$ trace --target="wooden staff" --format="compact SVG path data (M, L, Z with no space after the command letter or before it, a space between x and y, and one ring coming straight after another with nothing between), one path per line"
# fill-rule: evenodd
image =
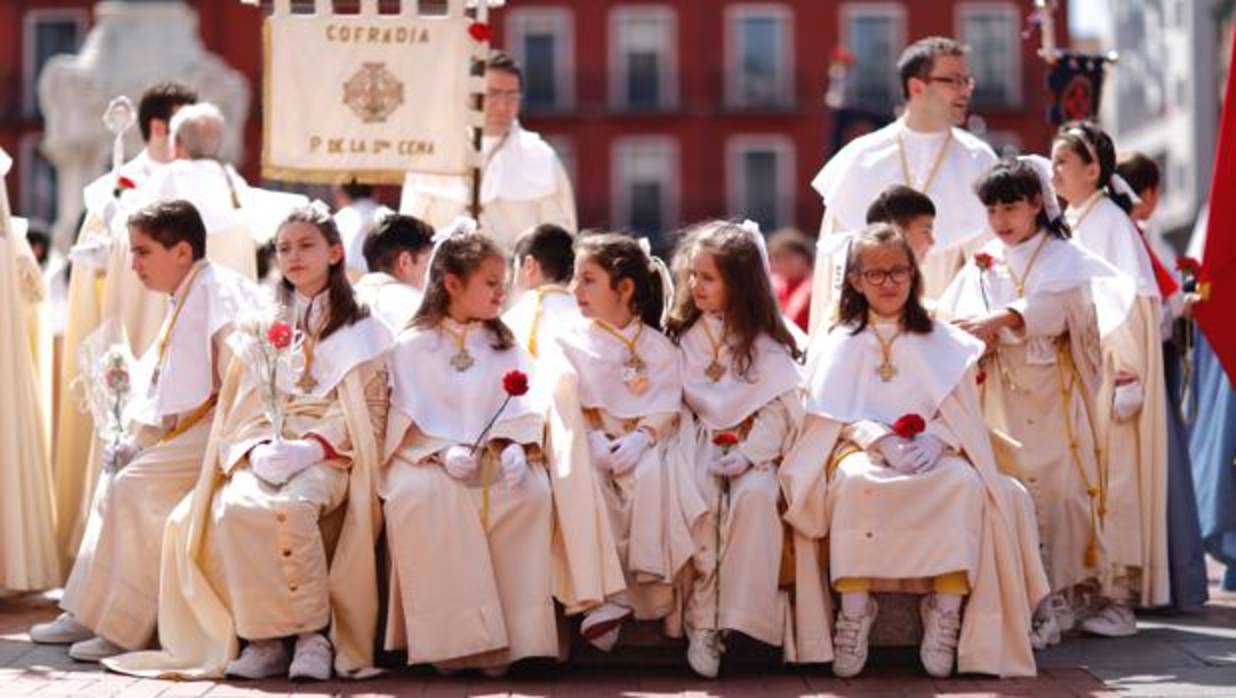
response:
M472 171L471 203L469 208L471 217L479 222L482 207L480 199L483 171L482 154L483 132L484 125L473 127L472 143L476 156L476 162L473 166ZM489 38L482 40L484 59L479 60L473 57L470 74L474 77L479 77L483 81L490 47ZM476 22L488 25L488 15L489 5L488 0L479 0L476 5ZM481 113L483 118L485 103L485 91L474 94L474 108Z

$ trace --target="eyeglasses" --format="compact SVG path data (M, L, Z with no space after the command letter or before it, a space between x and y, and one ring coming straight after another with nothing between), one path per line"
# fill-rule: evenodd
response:
M858 273L864 281L869 284L875 286L883 286L887 281L891 279L893 283L898 285L906 283L911 278L913 271L911 267L905 266L899 266L888 269L874 269L864 270Z
M519 101L522 95L521 90L487 90L485 94L486 100L495 101L501 100L506 101Z
M925 81L946 84L955 89L973 89L976 85L976 78L972 75L966 75L964 76L956 75L950 76L928 76Z

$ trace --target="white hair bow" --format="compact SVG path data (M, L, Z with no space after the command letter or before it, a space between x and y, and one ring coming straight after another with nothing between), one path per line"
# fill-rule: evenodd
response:
M1061 209L1052 182L1051 163L1047 158L1036 154L1019 156L1018 160L1030 166L1035 172L1038 177L1042 192L1042 201L1046 215L1049 221L1056 221L1061 215Z
M1109 188L1113 191L1128 197L1131 202L1134 206L1141 204L1142 200L1125 179L1117 173L1114 172L1109 179Z
M749 219L745 219L738 227L747 232L752 238L759 252L766 273L771 273L771 267L769 254L766 241L758 223Z
M305 206L314 212L314 213L324 217L330 217L332 214L330 206L320 199L314 199Z
M436 230L431 240L433 247L426 267L431 275L436 257L442 244L455 235L475 233L479 227L476 220L470 217L461 215L457 217L445 226Z
M660 279L662 284L662 303L661 324L665 323L673 306L675 291L672 273L663 260L652 254L651 243L647 237L641 237L636 240L640 248L646 255L654 271Z

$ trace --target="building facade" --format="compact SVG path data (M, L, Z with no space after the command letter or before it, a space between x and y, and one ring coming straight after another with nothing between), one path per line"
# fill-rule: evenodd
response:
M893 117L901 97L894 66L899 52L915 39L934 34L956 36L971 47L971 69L977 80L971 128L999 148L1044 152L1053 131L1046 121L1045 65L1035 56L1039 35L1023 36L1034 0L848 0L510 0L493 14L495 42L525 65L524 124L544 134L560 153L575 184L581 226L632 230L657 238L685 223L719 215L757 219L766 230L790 224L814 231L823 209L809 182L834 149L834 111L825 105L830 59L843 47L856 59L847 74L844 102L886 119ZM41 218L54 217L55 174L37 152L42 123L33 91L41 64L53 53L75 50L91 23L93 3L83 0L10 0L0 5L0 45L5 71L0 77L0 144L17 156L19 173L9 184L17 212ZM247 76L258 95L261 83L260 10L229 0L196 0L203 43ZM242 174L255 181L258 173L260 105L255 98L247 129ZM1067 46L1066 7L1058 11L1057 43Z

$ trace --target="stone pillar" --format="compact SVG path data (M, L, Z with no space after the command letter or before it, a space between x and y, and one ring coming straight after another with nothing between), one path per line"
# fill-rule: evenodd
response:
M59 214L53 228L54 246L63 251L69 248L84 206L82 188L109 168L112 138L102 122L102 114L111 98L125 94L137 105L144 90L153 83L175 79L196 89L201 99L217 104L227 120L223 158L236 163L243 155L243 131L250 104L250 86L247 79L217 56L206 51L199 36L197 13L178 0L127 2L112 0L95 4L96 22L78 54L53 57L42 71L38 86L38 100L46 121L42 150L57 169ZM138 127L127 133L126 150L130 156L143 147Z

